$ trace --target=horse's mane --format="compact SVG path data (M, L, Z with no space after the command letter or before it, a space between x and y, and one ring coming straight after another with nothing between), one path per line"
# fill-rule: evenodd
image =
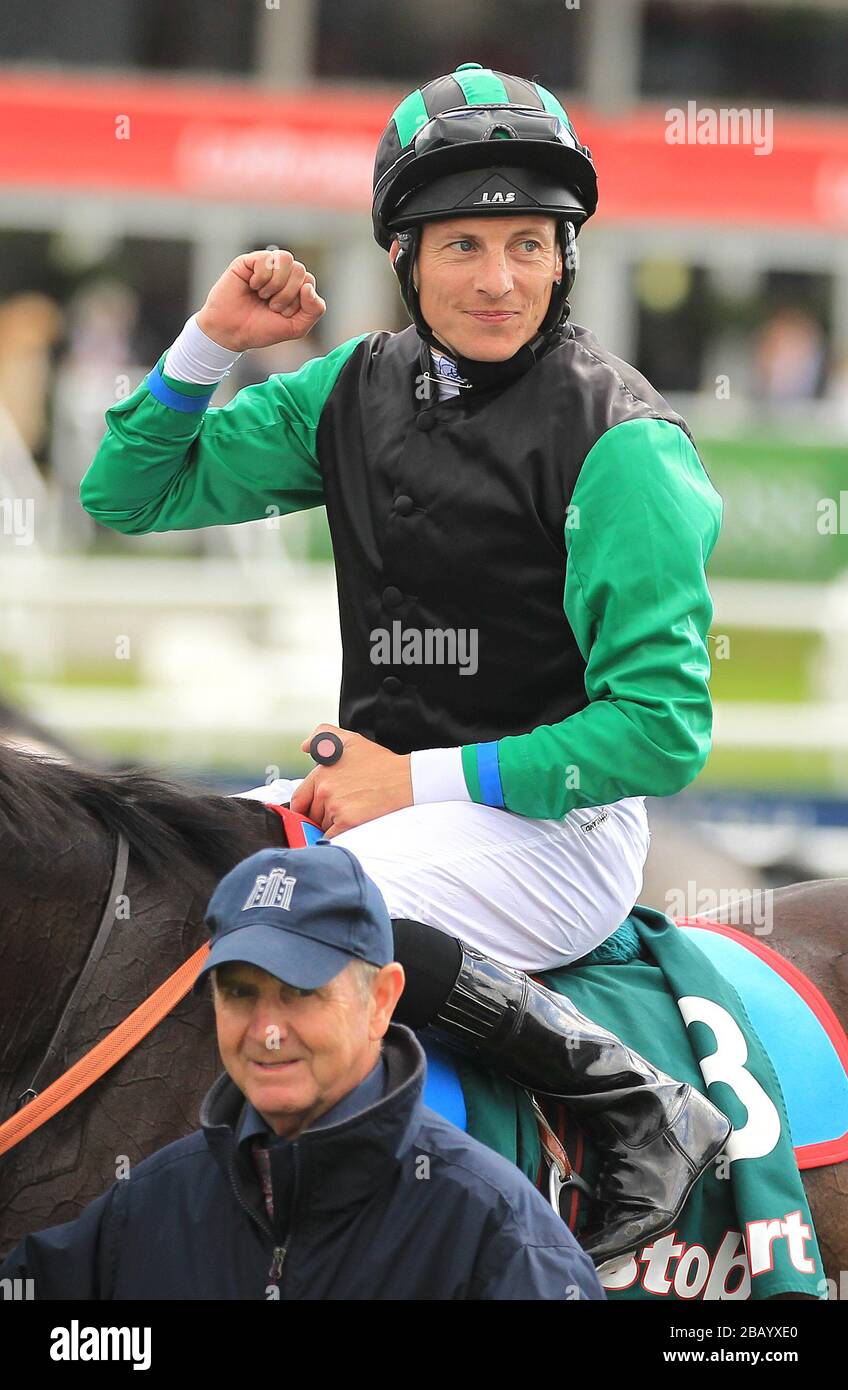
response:
M123 832L133 850L147 867L175 866L187 856L211 870L220 871L238 860L234 850L244 804L187 783L177 784L162 776L159 769L128 767L115 772L90 769L12 747L0 741L0 836L6 835L30 849L56 850L58 835L78 829L81 812L95 817L113 833Z

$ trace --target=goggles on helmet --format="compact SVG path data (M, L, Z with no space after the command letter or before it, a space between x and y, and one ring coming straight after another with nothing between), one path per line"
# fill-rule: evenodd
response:
M521 141L556 142L591 157L588 149L580 144L574 133L562 119L555 114L526 107L503 104L503 117L497 116L498 106L487 106L482 108L464 107L441 113L428 120L414 136L411 149L415 158L442 149L468 143L478 144L492 139L516 139ZM403 153L409 158L410 147Z

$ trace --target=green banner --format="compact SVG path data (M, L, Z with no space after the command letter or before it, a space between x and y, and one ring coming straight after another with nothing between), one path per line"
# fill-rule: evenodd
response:
M721 534L709 563L710 577L819 581L832 580L848 567L848 450L845 446L794 442L780 437L744 436L734 439L695 438L698 450L713 484L725 500Z

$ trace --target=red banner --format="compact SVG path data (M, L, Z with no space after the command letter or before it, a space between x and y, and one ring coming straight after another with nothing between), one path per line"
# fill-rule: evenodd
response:
M129 79L122 81L7 74L0 77L0 181L4 186L65 191L100 190L186 196L215 201L262 201L368 212L375 147L401 93L373 95L333 88L266 94L253 87L191 84ZM681 109L656 107L608 118L574 106L568 108L582 139L592 149L600 184L599 219L715 222L724 225L792 226L836 230L848 227L848 118L785 114L772 109L699 108L693 100Z

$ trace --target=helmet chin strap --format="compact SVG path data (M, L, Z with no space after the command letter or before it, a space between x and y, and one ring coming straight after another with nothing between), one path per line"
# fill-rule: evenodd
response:
M393 266L399 281L402 296L420 337L435 350L445 352L454 360L461 375L474 387L481 390L504 385L522 375L534 365L554 335L558 333L571 312L567 297L574 282L573 257L573 231L569 236L565 229L565 218L557 221L557 235L563 255L562 278L554 281L548 310L534 337L511 357L502 361L484 361L465 357L454 348L439 340L423 316L413 274L420 242L420 224L396 234L401 247Z

